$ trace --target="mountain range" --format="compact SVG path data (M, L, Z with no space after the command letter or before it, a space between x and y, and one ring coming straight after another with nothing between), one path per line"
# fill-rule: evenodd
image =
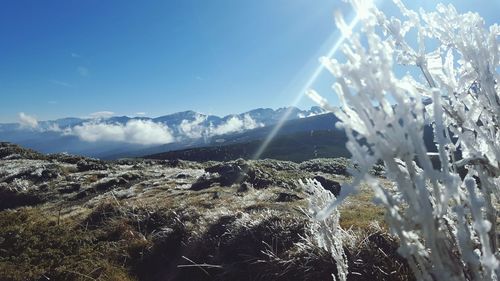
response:
M177 150L205 147L231 145L262 141L269 135L274 127L280 120L284 121L283 127L278 134L278 137L291 134L308 134L312 131L323 130L335 131L336 118L330 114L326 114L320 107L313 107L306 111L295 107L285 107L280 109L260 108L239 114L233 114L222 117L202 114L192 111L185 111L154 118L141 117L116 116L105 118L68 118L46 121L28 120L31 122L23 122L22 117L19 123L0 124L0 141L13 142L44 153L57 153L64 152L105 159L113 159L127 157L135 157Z

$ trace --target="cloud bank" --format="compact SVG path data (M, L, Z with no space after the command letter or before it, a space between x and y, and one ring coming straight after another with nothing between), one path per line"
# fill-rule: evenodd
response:
M169 143L175 141L175 140L169 128L163 124L155 123L149 120L130 120L125 125L116 123L111 124L91 122L86 123L74 127L70 130L65 132L65 134L78 136L82 140L90 142L105 141L124 142L129 143L146 145L163 144Z
M184 120L177 126L179 133L184 137L191 138L212 137L210 136L222 135L230 133L242 132L243 131L253 129L264 126L262 123L258 123L247 114L242 117L237 116L233 116L223 123L215 126L212 124L207 125L206 122L207 117L202 115L196 115L194 120Z
M19 115L19 122L22 128L29 128L34 129L38 127L38 122L36 118L27 114L23 113L25 112L20 112Z
M203 124L206 120L206 116L205 116L198 114L193 121L186 120L186 119L181 122L178 127L179 132L183 135L189 138L200 138L207 135L207 128Z
M81 141L92 142L98 142L102 141L117 142L146 145L154 145L165 144L186 139L194 139L205 138L232 133L242 132L248 130L264 126L264 124L256 122L250 115L238 116L232 116L222 123L215 125L207 120L207 116L200 114L195 115L193 120L186 119L175 125L171 125L173 130L163 123L156 123L151 120L132 119L125 123L117 123L105 122L114 112L104 111L91 114L91 118L82 124L74 126L62 127L55 122L44 123L41 127L36 118L21 112L19 116L20 129L25 129L36 130L40 132L55 132L65 136L77 136Z
M230 118L227 122L215 127L211 128L210 135L220 135L237 132L241 132L247 130L254 129L265 125L258 123L253 119L252 119L250 115L246 114L241 118L234 116Z

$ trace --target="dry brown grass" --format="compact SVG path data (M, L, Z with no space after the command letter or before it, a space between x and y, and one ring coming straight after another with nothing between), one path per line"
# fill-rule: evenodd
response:
M360 190L357 194L349 196L341 205L339 209L340 211L340 225L345 229L350 229L362 231L365 230L369 230L371 226L374 222L378 223L383 229L387 228L384 218L385 214L385 209L382 207L373 203L373 191L367 186L362 186ZM346 178L346 182L350 181L350 179Z
M378 222L383 228L387 228L384 220L385 210L383 207L378 206L371 202L364 199L365 195L356 195L349 199L345 204L341 206L340 211L340 225L345 229L354 228L352 229L359 230L368 229L373 222Z
M260 280L327 280L336 269L335 262L327 252L318 247L302 248L298 247L307 228L308 219L299 209L307 207L307 195L297 189L272 186L265 189L250 188L246 191L238 191L238 186L224 187L217 186L197 191L189 190L168 182L156 185L148 182L132 197L115 197L112 192L98 194L79 201L64 201L42 205L35 208L0 212L0 249L7 251L0 254L0 275L6 280L36 280L45 276L55 280ZM348 249L351 269L360 271L362 277L351 276L351 280L373 280L370 276L384 277L377 267L384 271L390 271L387 280L409 280L403 275L393 275L394 266L408 270L396 254L397 243L382 232L360 240L357 246ZM364 188L360 193L347 199L341 208L341 226L365 234L371 233L371 222L377 221L383 224L384 210L371 203L372 192ZM291 202L277 202L280 192L296 196ZM20 233L18 245L11 241L6 243L9 233ZM92 183L100 178L92 173L86 180ZM348 177L338 176L337 181L349 181ZM280 177L292 177L283 172ZM355 264L362 259L364 264Z
M69 221L58 221L34 208L22 208L15 211L4 211L0 213L0 243L2 251L0 258L0 275L4 281L31 280L135 280L128 274L127 269L115 262L110 256L114 256L116 249L104 241L97 240L93 232L82 229L73 222Z

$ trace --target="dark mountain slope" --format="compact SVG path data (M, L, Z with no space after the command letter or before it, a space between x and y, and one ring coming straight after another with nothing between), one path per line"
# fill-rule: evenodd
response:
M334 130L317 130L319 131L300 132L277 136L268 146L260 157L262 159L268 158L298 162L320 157L348 157L349 153L345 147L346 137L342 131ZM262 144L263 140L254 140L247 142L230 144L228 145L218 145L173 151L146 156L144 158L159 159L166 159L171 160L178 159L194 161L227 161L240 158L251 159Z

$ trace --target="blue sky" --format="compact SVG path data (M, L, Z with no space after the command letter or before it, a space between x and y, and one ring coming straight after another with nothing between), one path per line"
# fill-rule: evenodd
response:
M222 115L242 112L259 107L277 108L291 104L318 65L317 58L326 53L338 36L333 20L332 12L339 8L348 16L350 7L339 0L256 0L252 1L228 0L165 0L161 1L89 0L63 0L41 1L16 0L0 2L0 122L15 122L19 112L25 112L41 120L72 116L82 117L98 111L112 111L119 115L132 115L143 112L152 117L185 110L195 110L203 113ZM452 1L460 12L471 10L479 12L489 25L499 21L500 1L487 0L477 1ZM322 92L330 93L329 86L333 80L324 73L313 86ZM429 9L435 6L436 1L407 1L414 7L419 6ZM384 9L390 11L393 7L391 1L379 1ZM308 107L313 104L304 98L299 107Z

